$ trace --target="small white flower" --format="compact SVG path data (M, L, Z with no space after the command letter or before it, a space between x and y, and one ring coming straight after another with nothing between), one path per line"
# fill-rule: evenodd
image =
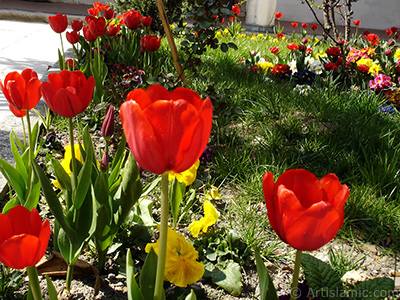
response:
M312 92L312 88L308 85L304 84L302 85L298 84L294 87L293 91L303 95L308 95L311 90Z

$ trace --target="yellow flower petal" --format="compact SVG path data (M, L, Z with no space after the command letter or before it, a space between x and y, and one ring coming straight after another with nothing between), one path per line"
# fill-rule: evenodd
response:
M168 178L171 183L174 179L175 178L180 182L185 183L187 187L188 186L190 185L195 181L197 174L197 170L199 166L200 162L198 159L195 164L190 168L187 170L180 173L176 173L172 171L169 171L168 174Z
M219 200L221 197L221 195L220 195L217 187L213 186L211 186L211 189L207 192L206 197L206 199L210 199Z
M180 235L175 231L168 227L167 242L166 260L164 273L165 279L177 286L184 287L197 281L204 275L204 265L200 262L197 261L199 255L195 248ZM145 250L148 253L152 247L158 255L159 247L159 240L155 243L150 243L146 245Z
M215 208L210 201L206 200L203 205L204 209L204 217L199 220L200 221L195 221L190 224L188 228L191 232L193 237L197 237L202 230L203 234L207 232L209 227L215 224L220 215L218 211Z

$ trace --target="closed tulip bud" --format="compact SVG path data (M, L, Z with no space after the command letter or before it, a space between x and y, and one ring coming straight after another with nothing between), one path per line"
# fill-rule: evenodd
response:
M100 170L103 171L107 171L108 169L109 164L109 160L107 151L104 151L102 159L100 165Z
M111 105L108 110L102 126L102 136L107 139L111 137L114 131L114 107Z
M68 23L67 16L65 15L58 14L54 16L49 16L48 20L51 27L56 33L60 33L64 32L67 28L68 27Z
M392 53L392 49L388 48L390 49L386 49L384 53L385 53L386 56L391 56L393 52Z

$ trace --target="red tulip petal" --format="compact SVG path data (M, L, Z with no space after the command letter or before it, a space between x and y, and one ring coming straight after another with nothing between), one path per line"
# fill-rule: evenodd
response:
M299 215L297 219L293 221L290 227L286 229L285 234L287 243L297 250L306 251L312 251L321 247L334 238L342 225L341 217L336 209L330 204L325 202L321 202L313 205L306 210L303 214Z
M27 84L25 93L26 97L25 98L26 103L24 105L24 109L29 110L35 107L39 101L41 97L40 90L41 83L39 79L33 78L34 79L29 80L28 84Z
M75 95L68 91L64 88L60 88L62 89L57 90L53 98L52 103L54 110L54 112L62 116L67 118L71 118L79 114L75 111L75 107L77 102L79 103L79 98Z
M153 102L149 97L146 92L145 90L138 88L140 89L136 89L130 92L127 97L127 100L132 100L136 102L140 107L143 110L148 106L152 104Z
M187 88L176 88L171 94L171 99L176 100L183 99L189 102L193 105L199 110L202 108L204 102L196 92Z
M146 108L143 112L146 115L154 130L155 137L163 152L164 161L168 163L167 170L175 170L175 166L181 164L183 160L187 159L191 161L190 157L193 155L197 155L197 153L190 153L188 158L188 155L183 156L183 154L189 146L192 141L191 139L196 128L199 122L199 113L196 108L185 100L169 101L160 100L155 102ZM184 171L189 168L194 164L195 160L185 168L187 169L180 170L176 170L176 172Z
M13 229L13 235L26 234L32 234L31 227L31 212L26 208L22 206L18 205L10 210L7 215L10 219ZM39 217L39 221L41 224L41 221Z
M294 193L305 208L309 207L315 203L326 200L326 196L322 188L318 179L315 175L308 171L303 169L293 169L285 172L280 176L276 183L276 186L283 185L288 189L294 192Z
M167 89L158 84L154 85L152 85L147 88L146 91L145 91L150 100L153 102L160 100L170 100L172 99L171 94ZM142 109L144 109L142 106L141 104Z
M37 257L37 250L40 244L39 238L35 236L26 234L22 234L20 235L16 235L10 238L3 243L0 247L0 259L3 264L14 269L22 269L28 266L34 266L38 262Z
M268 218L270 222L271 226L275 232L279 235L279 231L281 220L280 213L277 213L281 210L279 201L275 201L274 194L274 180L273 175L270 171L263 176L263 191L266 205L267 209Z
M128 143L130 150L141 167L142 167L146 170L156 174L163 174L167 169L167 165L164 156L164 152L158 143L152 126L147 118L143 113L138 103L134 101L126 101L121 105L120 112L121 120ZM146 154L146 156L142 155Z
M323 177L320 181L322 187L325 191L327 195L328 202L329 202L336 208L345 206L344 205L344 204L349 196L349 190L347 186L345 185L341 185L340 181L339 180L335 174L327 174L327 175Z
M181 141L181 145L178 151L179 156L176 157L177 159L175 167L172 169L177 173L183 172L188 169L199 159L205 148L208 142L209 136L211 131L213 110L211 101L208 97L205 101L202 101L202 105L199 114L199 122L194 127L193 133L185 130L185 138Z
M1 227L0 234L0 247L3 242L8 239L14 234L13 229L13 227L10 219L7 215L1 214L0 215L0 229Z
M25 79L25 82L29 82L32 78L38 79L38 76L36 72L29 68L22 70L21 76Z
M7 105L9 106L9 110L17 117L22 117L26 116L26 111L24 110L20 110L14 106L10 103Z
M53 87L55 91L66 86L64 84L64 79L59 75L64 71L61 71L60 74L56 73L50 73L48 76L48 81Z
M40 260L44 255L46 251L48 244L50 236L50 225L48 220L46 220L42 223L41 228L41 230L38 236L39 238L40 243L38 248L36 254L35 260L40 261Z
M44 100L50 109L51 111L55 112L53 105L53 103L54 95L56 91L53 85L48 82L43 82L40 89Z
M90 104L93 94L95 84L95 80L93 76L92 76L87 79L88 80L84 79L85 81L83 85L78 92L79 99L81 100L82 109L80 112L84 111Z
M25 109L24 105L25 103L25 91L24 86L20 85L15 81L9 81L7 84L7 88L10 94L11 101L11 105L12 104L19 109Z
M11 102L11 98L9 94L9 92L3 84L1 80L0 81L0 86L4 95L9 103Z
M40 216L38 212L34 207L30 213L30 234L34 235L35 236L39 236L42 230L42 221Z

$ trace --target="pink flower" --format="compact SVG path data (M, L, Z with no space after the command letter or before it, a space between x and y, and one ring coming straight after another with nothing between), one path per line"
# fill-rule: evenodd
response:
M380 91L388 87L390 87L392 86L391 77L383 74L376 74L375 72L374 77L374 79L369 82L369 85L371 89L376 91Z

